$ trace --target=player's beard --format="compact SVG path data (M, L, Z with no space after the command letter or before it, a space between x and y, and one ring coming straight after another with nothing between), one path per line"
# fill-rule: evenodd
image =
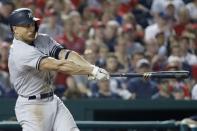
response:
M35 30L34 32L30 32L27 34L30 39L35 39L36 35L36 34Z
M37 35L37 32L29 32L31 33L27 33L25 37L27 37L23 40L27 43L30 44L32 44L35 39Z

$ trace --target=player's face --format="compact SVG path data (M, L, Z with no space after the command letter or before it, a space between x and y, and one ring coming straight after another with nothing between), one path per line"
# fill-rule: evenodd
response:
M31 23L33 24L23 25L19 25L18 27L18 25L13 28L15 33L15 37L16 37L21 40L29 44L30 44L34 41L36 33L35 28L35 23Z

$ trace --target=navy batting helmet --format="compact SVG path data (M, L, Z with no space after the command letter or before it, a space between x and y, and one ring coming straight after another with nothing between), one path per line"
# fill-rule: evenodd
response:
M33 15L32 10L31 10L28 8L20 8L15 10L10 14L9 19L10 26L25 25L31 24L36 21L41 20L38 18L33 17Z

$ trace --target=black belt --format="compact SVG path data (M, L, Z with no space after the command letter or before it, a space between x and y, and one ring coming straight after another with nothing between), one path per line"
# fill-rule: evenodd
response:
M46 93L40 94L40 97L38 99L42 99L47 98L53 96L53 92L48 92L50 93ZM37 96L35 95L31 96L29 96L28 99L31 100L37 99L37 98Z

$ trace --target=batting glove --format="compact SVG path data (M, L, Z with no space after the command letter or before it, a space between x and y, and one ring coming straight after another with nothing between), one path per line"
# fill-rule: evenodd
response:
M92 76L89 77L89 79L103 80L108 80L110 77L109 73L104 69L102 68L97 67L99 66L92 65L93 67Z

